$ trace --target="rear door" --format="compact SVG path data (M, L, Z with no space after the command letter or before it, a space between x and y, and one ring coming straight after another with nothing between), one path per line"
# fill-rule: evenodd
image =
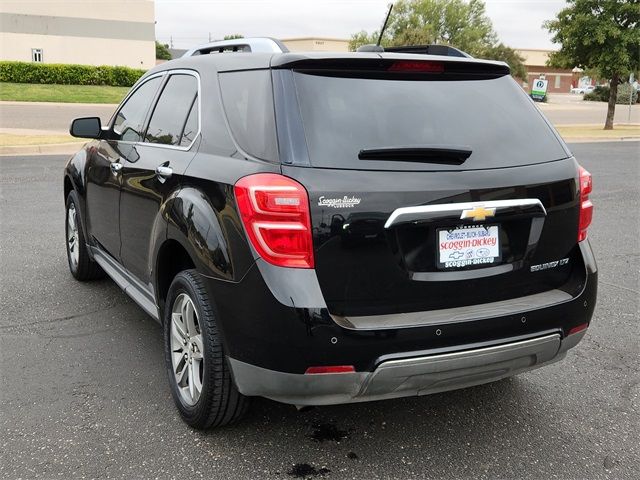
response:
M136 147L137 155L126 160L122 172L122 189L120 205L120 229L122 246L121 255L123 265L144 284L150 284L150 276L153 266L151 260L155 240L164 236L165 221L161 216L162 207L169 197L180 188L182 175L196 152L200 129L199 88L199 79L195 71L179 70L167 74L156 104L151 112L145 132Z
M309 191L314 237L316 272L330 312L337 315L363 316L442 309L500 301L558 289L575 289L572 272L581 268L576 250L578 209L576 164L558 137L518 85L494 64L486 66L462 62L405 60L378 60L359 70L357 60L350 60L349 69L334 62L330 66L297 64L292 69L274 71L277 120L284 174L301 182ZM558 261L553 269L538 266Z

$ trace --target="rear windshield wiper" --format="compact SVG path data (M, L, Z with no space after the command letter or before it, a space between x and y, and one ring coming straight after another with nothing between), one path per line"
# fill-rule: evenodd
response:
M360 150L358 157L361 160L395 161L418 162L452 165L461 165L472 153L471 147L460 145L433 145L430 146L390 147Z

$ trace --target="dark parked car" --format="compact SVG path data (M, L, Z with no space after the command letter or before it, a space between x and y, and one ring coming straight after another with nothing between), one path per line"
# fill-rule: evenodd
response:
M64 174L68 260L72 275L80 281L107 274L163 327L166 368L173 397L184 420L196 428L224 425L241 417L251 396L261 396L299 406L332 404L428 394L494 381L560 360L585 336L596 303L597 271L586 233L592 218L591 177L578 163L557 133L513 79L505 63L472 59L451 48L434 54L386 52L288 54L276 41L242 39L192 50L185 58L162 64L143 75L103 129L98 118L75 119L71 134L93 139L67 163Z

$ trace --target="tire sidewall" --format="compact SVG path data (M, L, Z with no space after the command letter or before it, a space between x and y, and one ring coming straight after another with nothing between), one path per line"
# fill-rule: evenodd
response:
M67 197L65 209L65 247L67 255L67 261L69 269L73 276L77 278L80 266L83 261L86 254L86 249L84 231L82 222L78 196L74 189L72 190ZM78 242L77 246L79 255L77 263L74 268L69 249L68 238L68 227L69 209L72 204L74 205L76 213L76 221L78 232Z
M200 298L197 294L188 276L183 272L176 276L169 289L164 309L163 324L165 366L173 399L182 417L190 424L196 422L200 419L208 416L210 405L210 391L213 387L209 385L208 366L209 353L208 348L208 342L203 341L203 373L202 377L203 385L201 394L197 402L193 405L189 405L184 402L178 388L173 371L173 367L171 355L171 333L172 311L175 300L182 293L187 294L193 302L198 319L199 327L204 339L208 327L204 314Z

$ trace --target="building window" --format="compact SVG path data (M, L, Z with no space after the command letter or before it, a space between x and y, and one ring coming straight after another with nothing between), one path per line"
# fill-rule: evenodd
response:
M32 48L32 61L35 62L39 62L39 63L43 62L43 50L40 48Z
M557 89L559 89L561 86L561 77L560 75L556 75L555 78L554 88Z

